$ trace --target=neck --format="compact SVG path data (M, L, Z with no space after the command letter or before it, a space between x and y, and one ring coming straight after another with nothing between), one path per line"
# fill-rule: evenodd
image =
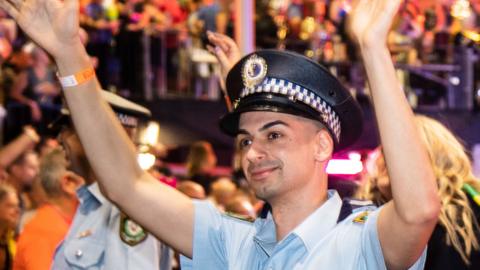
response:
M327 178L326 175L323 177L318 177L319 180L315 181L311 181L310 185L303 186L301 190L295 190L284 196L280 199L271 201L273 219L276 227L276 234L277 242L281 240L299 225L310 215L321 206L327 199Z
M52 204L60 213L64 218L70 222L73 218L76 212L77 206L78 206L78 202L76 198L72 198L64 196L59 196L61 197L54 197L49 199L50 204Z

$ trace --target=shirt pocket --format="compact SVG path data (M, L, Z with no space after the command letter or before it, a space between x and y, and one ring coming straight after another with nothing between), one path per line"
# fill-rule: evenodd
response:
M104 253L105 251L105 245L103 242L97 241L91 238L84 238L80 239L76 239L69 241L65 248L65 257L69 265L74 269L82 269L97 270L102 269Z

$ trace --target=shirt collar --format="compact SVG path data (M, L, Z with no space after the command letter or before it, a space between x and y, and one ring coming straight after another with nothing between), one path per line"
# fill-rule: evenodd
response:
M100 191L98 184L96 182L89 185L85 185L81 187L77 190L77 195L79 200L81 204L84 204L92 199L95 199L98 203L103 204L105 203L106 199L102 194Z
M254 240L263 250L270 257L276 244L276 228L271 213L269 212L266 218L257 218L254 223L256 230L256 235L254 236Z
M287 239L292 233L301 239L308 251L312 250L317 242L332 230L335 226L342 206L342 201L338 194L335 190L329 190L327 196L328 199L289 234L284 238ZM253 240L258 243L265 252L270 256L277 242L275 225L270 211L265 219L257 218L254 224L257 232Z
M338 218L342 205L342 201L338 194L336 190L328 190L328 199L316 210L309 216L299 225L294 229L292 233L298 236L304 243L308 251L312 250L315 245L327 234L336 226Z
M88 189L92 195L97 200L102 204L103 204L107 201L106 199L101 192L99 186L97 182L95 182L88 186Z

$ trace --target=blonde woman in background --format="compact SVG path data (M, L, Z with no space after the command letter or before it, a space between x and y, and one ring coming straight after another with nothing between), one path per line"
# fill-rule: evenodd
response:
M6 183L0 183L0 270L8 270L12 269L12 264L16 249L15 236L15 230L19 222L20 212L19 201L16 190L10 185Z
M416 116L416 123L423 142L427 147L430 160L434 169L441 201L441 211L438 223L428 244L427 260L424 269L453 269L457 270L464 269L480 269L480 229L479 225L480 215L480 182L473 174L470 161L462 145L448 129L436 120L423 116ZM384 158L380 149L374 154L375 164L371 173L357 193L358 198L372 200L376 205L381 205L387 202L392 198L388 176Z

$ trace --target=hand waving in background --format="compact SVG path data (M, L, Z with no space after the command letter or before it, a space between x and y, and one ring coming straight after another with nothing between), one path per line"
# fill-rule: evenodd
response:
M79 27L78 17L79 15L79 5L77 0L67 0L63 1L55 0L1 0L0 5L17 23L24 32L35 42L49 52L52 56L56 57L66 51L65 48L78 46L81 43L78 35Z

